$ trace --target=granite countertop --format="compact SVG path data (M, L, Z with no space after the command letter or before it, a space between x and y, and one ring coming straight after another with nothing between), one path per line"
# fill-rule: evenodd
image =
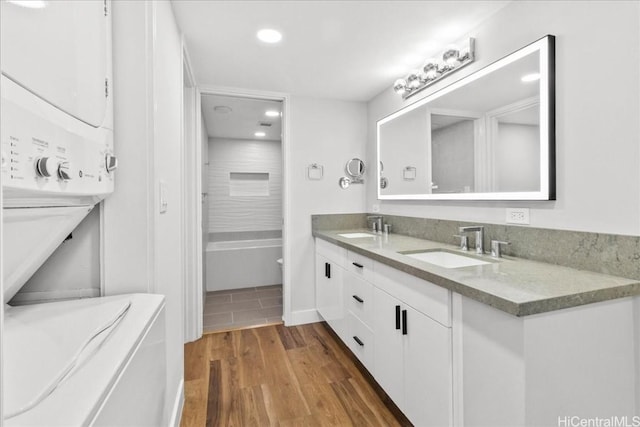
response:
M374 237L346 238L338 235L355 232L371 233L367 230L314 230L312 235L382 263L516 316L525 316L630 296L640 295L640 281L511 257L494 258L489 255L476 255L473 250L465 252L452 245L420 239L398 234L378 235ZM457 268L445 268L409 257L398 252L426 250L438 248L487 261L490 264Z

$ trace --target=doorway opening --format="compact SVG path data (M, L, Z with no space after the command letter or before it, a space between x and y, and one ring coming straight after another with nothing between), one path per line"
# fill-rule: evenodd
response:
M283 296L283 228L285 216L285 195L283 135L283 116L285 100L229 94L201 93L203 190L206 195L202 207L204 238L203 286L206 290L203 314L203 332L209 332L282 322L284 305Z

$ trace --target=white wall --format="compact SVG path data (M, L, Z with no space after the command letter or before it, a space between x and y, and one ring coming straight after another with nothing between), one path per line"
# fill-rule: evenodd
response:
M474 120L464 120L457 123L432 131L432 167L433 171L432 178L433 183L439 187L432 192L463 192L468 187L470 192L474 190Z
M382 174L388 179L388 185L381 193L386 194L423 194L431 191L431 165L428 154L429 149L427 133L429 126L429 112L424 108L418 108L382 125L380 129L381 139L391 141L402 141L406 149L400 150L393 144L382 147L380 156L384 161ZM405 167L414 167L416 175L414 180L407 180L404 176ZM375 176L375 161L373 156L368 164L370 177Z
M353 157L363 158L366 138L366 104L362 103L313 98L297 96L291 96L289 117L284 118L290 123L290 160L286 174L290 187L290 198L289 202L290 228L288 232L290 247L283 262L290 264L291 306L293 323L316 320L315 308L314 243L311 233L311 214L363 212L365 197L365 186L356 184L343 191L338 185L338 179L345 174L345 163ZM312 162L324 166L324 179L317 181L311 181L306 178L307 168ZM366 167L373 167L369 162Z
M407 101L392 92L391 85L368 104L369 114L367 156L368 164L375 160L375 126L377 120L547 34L556 35L557 201L541 202L431 202L376 201L376 186L370 169L367 191L367 210L371 211L374 203L380 203L382 213L422 217L497 223L505 223L505 207L530 207L531 225L539 227L635 235L640 235L640 99L640 30L640 2L519 1L510 3L469 34L476 38L477 61ZM611 66L599 66L594 71L594 61L609 62L608 58L623 58Z
M495 144L496 191L539 191L540 185L539 127L535 125L530 125L506 123L500 123L498 127L498 137Z
M183 240L181 235L183 225L181 201L183 188L181 167L183 154L181 121L182 113L183 68L181 36L175 21L171 5L168 1L154 2L155 10L153 70L155 111L154 116L155 164L156 192L161 182L165 182L168 205L166 212L160 213L159 209L155 209L155 291L164 294L167 299L167 331L168 399L166 407L167 415L171 413L176 397L175 393L183 379L183 331L183 309L184 265L182 265Z
M209 138L209 177L208 186L209 200L208 227L209 233L266 230L282 230L282 150L280 141L266 141L220 138ZM230 176L231 172L250 173L269 173L268 185L269 196L230 196Z
M120 161L114 194L104 201L103 217L104 293L109 295L133 292L152 292L166 295L167 391L165 406L166 425L172 416L180 417L183 373L183 287L181 195L181 160L182 156L181 111L183 83L181 38L175 23L170 3L165 1L113 2L114 66L114 133L115 151ZM167 212L159 213L159 181L166 182Z

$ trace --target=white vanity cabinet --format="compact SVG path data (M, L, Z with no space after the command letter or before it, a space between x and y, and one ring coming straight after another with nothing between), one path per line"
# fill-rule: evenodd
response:
M344 264L346 256L346 250L321 240L316 241L315 269L316 283L315 282L316 305L316 309L324 319L344 341L347 328L343 298L344 292L343 288Z
M316 302L318 311L353 353L372 374L394 402L416 426L448 426L452 424L452 385L450 291L376 262L368 258L317 238L316 243Z
M381 264L376 263L374 267L376 271L376 285L374 289L375 335L374 358L374 377L401 410L415 425L426 426L448 426L452 424L452 342L449 318L450 291ZM428 315L444 319L446 324L441 323ZM431 294L436 294L437 298L431 298Z
M372 328L373 308L373 286L370 281L373 276L373 260L353 252L347 251L344 280L344 300L347 317L347 337L345 341L352 351L369 371L373 371L373 361L375 336Z

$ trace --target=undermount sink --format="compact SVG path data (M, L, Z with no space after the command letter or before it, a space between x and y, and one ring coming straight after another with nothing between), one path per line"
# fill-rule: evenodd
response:
M440 250L431 250L429 251L407 253L403 253L403 255L445 268L457 268L481 265L489 264L489 262L466 256Z
M353 232L355 233L350 233L338 234L338 236L350 239L351 238L358 238L375 237L375 235L369 233L359 232Z

